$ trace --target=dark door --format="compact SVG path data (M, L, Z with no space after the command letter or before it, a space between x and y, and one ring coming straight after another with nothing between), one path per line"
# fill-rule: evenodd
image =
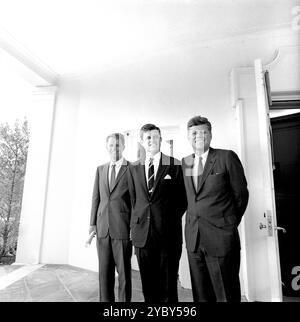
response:
M283 285L282 287L284 296L300 297L300 279L298 275L300 274L300 113L290 115L272 118L271 121L273 136L273 147L275 168L274 173L274 179L277 219L277 226L282 227L286 229L286 233L278 229L278 235L281 271Z

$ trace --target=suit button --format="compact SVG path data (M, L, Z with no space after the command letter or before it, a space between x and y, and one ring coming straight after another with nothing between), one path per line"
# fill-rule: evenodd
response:
M150 218L150 216L147 216L148 221Z

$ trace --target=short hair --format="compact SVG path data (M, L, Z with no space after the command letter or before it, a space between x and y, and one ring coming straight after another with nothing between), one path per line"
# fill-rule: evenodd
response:
M208 120L207 118L199 116L196 116L192 118L188 121L187 125L187 129L188 129L193 126L202 125L207 125L207 126L210 132L211 130L211 124Z
M125 140L123 134L119 133L111 133L113 134L108 135L106 139L106 143L108 142L109 138L114 138L118 141L121 142L125 147Z
M142 126L140 130L140 138L143 139L143 133L153 130L158 130L158 131L161 137L161 133L160 128L153 124L146 124Z

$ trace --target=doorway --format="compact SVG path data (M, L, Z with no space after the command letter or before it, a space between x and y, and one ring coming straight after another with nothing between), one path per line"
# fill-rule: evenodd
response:
M300 300L300 236L299 232L300 222L300 113L293 114L276 117L270 119L272 128L274 167L274 184L276 205L277 221L277 226L285 229L278 229L278 238L280 258L282 289L284 299L288 297L288 300Z
M33 86L16 73L13 67L5 62L6 58L5 53L0 53L0 68L1 72L0 79L0 86L1 90L0 99L0 196L0 265L10 265L15 262L17 248L18 244L19 226L22 205L23 189L26 169L27 155L29 143L29 136L31 124L31 119L30 115L33 95Z

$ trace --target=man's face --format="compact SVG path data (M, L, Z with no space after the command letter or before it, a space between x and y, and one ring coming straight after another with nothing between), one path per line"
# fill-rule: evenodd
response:
M158 130L153 130L145 132L144 131L143 136L141 142L142 145L146 151L146 153L151 155L153 156L160 151L161 141L162 140L160 134Z
M211 131L209 129L207 125L195 125L197 126L193 126L188 129L188 139L193 148L195 152L197 152L201 154L207 151L210 145L210 144L212 137Z
M106 147L109 154L110 158L112 162L115 162L122 158L122 155L125 147L121 140L114 137L110 137L107 142Z

